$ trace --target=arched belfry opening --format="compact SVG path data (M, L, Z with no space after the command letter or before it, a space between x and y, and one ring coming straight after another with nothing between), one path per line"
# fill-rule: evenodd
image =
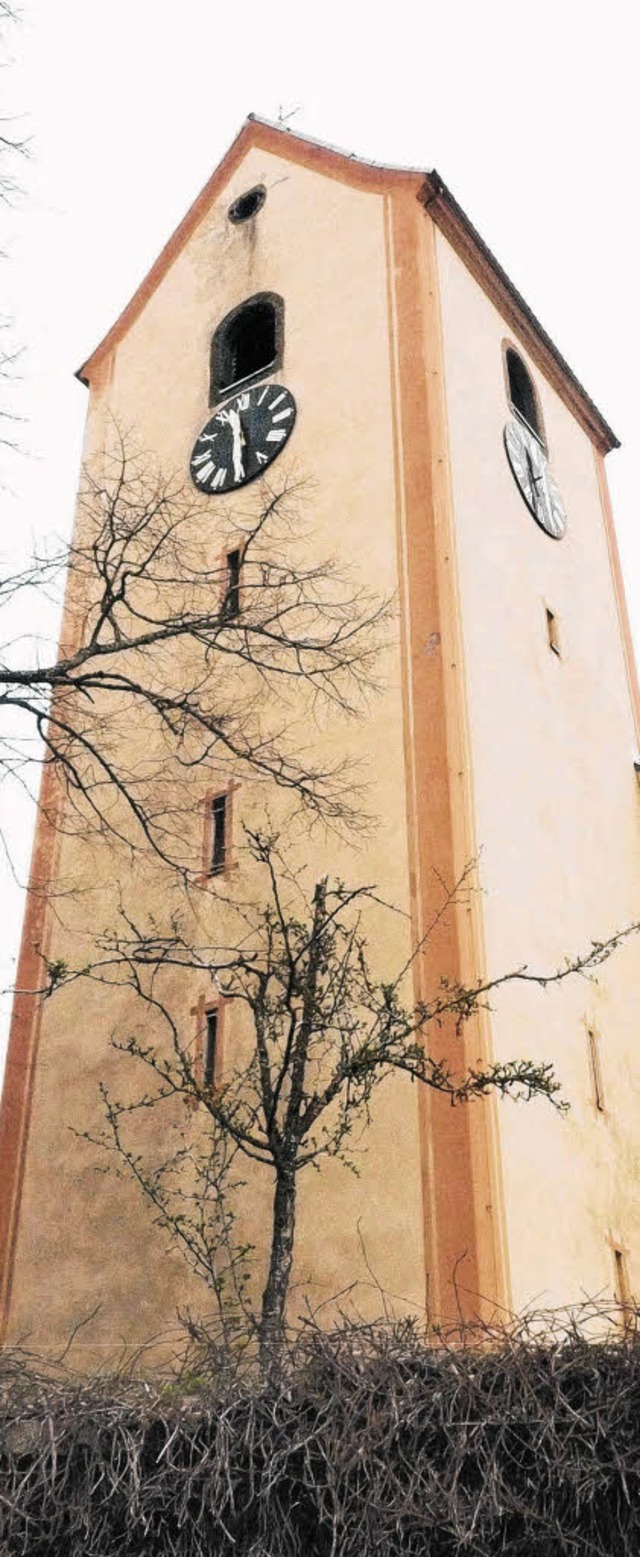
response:
M524 362L513 347L507 347L505 355L509 398L513 409L522 419L543 445L545 441L541 415L537 396L531 376Z
M260 293L248 299L231 311L217 327L212 338L211 357L210 405L212 405L235 389L277 369L282 361L284 326L284 304L282 298L273 293Z

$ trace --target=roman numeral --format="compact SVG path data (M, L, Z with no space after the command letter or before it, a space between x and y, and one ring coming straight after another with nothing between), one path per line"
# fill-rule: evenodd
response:
M194 466L199 466L208 460L210 463L210 454L208 451L198 455L197 457L194 457L192 462Z
M273 422L278 422L285 418L291 417L293 408L289 407L277 413L273 418Z
M256 455L256 459L262 466L268 462L268 455L260 451L257 451Z
M213 489L218 489L224 485L227 473L226 467L219 467L212 483Z
M270 391L271 387L272 386L268 385L263 390L261 394L258 399L257 404L261 405L264 400L266 396Z
M286 390L279 395L270 404L268 408L271 412L285 397Z
M286 437L286 431L283 429L271 429L266 435L266 441L277 442L283 441Z
M208 479L211 473L215 468L214 463L208 459L208 463L199 470L196 474L196 479L200 484L204 484Z

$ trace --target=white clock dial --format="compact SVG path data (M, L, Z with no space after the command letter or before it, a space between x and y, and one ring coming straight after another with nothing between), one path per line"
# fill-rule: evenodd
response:
M244 485L258 477L283 448L293 428L296 417L296 404L289 390L280 385L262 383L240 392L224 404L207 423L195 442L190 463L191 476L198 489L209 494L228 492Z
M556 539L562 538L566 531L566 515L560 491L554 478L549 469L548 462L537 438L521 422L511 421L504 428L504 438L505 448L511 469L522 496L536 521L545 532Z

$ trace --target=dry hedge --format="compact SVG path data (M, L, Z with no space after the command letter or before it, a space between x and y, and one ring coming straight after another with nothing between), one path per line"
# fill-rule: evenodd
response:
M298 1342L281 1377L268 1383L228 1376L223 1387L203 1377L172 1385L128 1379L84 1379L38 1371L19 1353L6 1354L0 1366L0 1551L3 1557L138 1557L352 1557L489 1557L508 1552L511 1557L614 1556L640 1553L640 1341L635 1331L590 1343L576 1326L544 1337L528 1326L497 1337L468 1337L463 1344L427 1343L411 1325L348 1326L327 1335L314 1329Z

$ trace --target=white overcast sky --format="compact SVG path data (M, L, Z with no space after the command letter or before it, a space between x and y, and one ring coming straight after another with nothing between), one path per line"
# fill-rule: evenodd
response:
M291 0L16 0L23 18L6 36L2 113L15 112L31 142L31 157L21 170L24 197L2 217L1 313L15 318L15 337L25 345L12 405L27 418L20 430L21 454L0 453L1 550L28 546L45 532L69 533L87 395L72 375L121 310L251 110L272 119L291 114L290 127L382 162L437 168L624 443L607 461L636 644L640 650L640 558L636 496L640 467L638 275L638 8L629 0L610 0L607 6L551 0L523 7L506 0L395 1L380 8L347 0L325 0L314 6ZM22 909L9 871L3 877L2 984L11 981ZM29 823L23 813L8 819L18 877L28 869Z

